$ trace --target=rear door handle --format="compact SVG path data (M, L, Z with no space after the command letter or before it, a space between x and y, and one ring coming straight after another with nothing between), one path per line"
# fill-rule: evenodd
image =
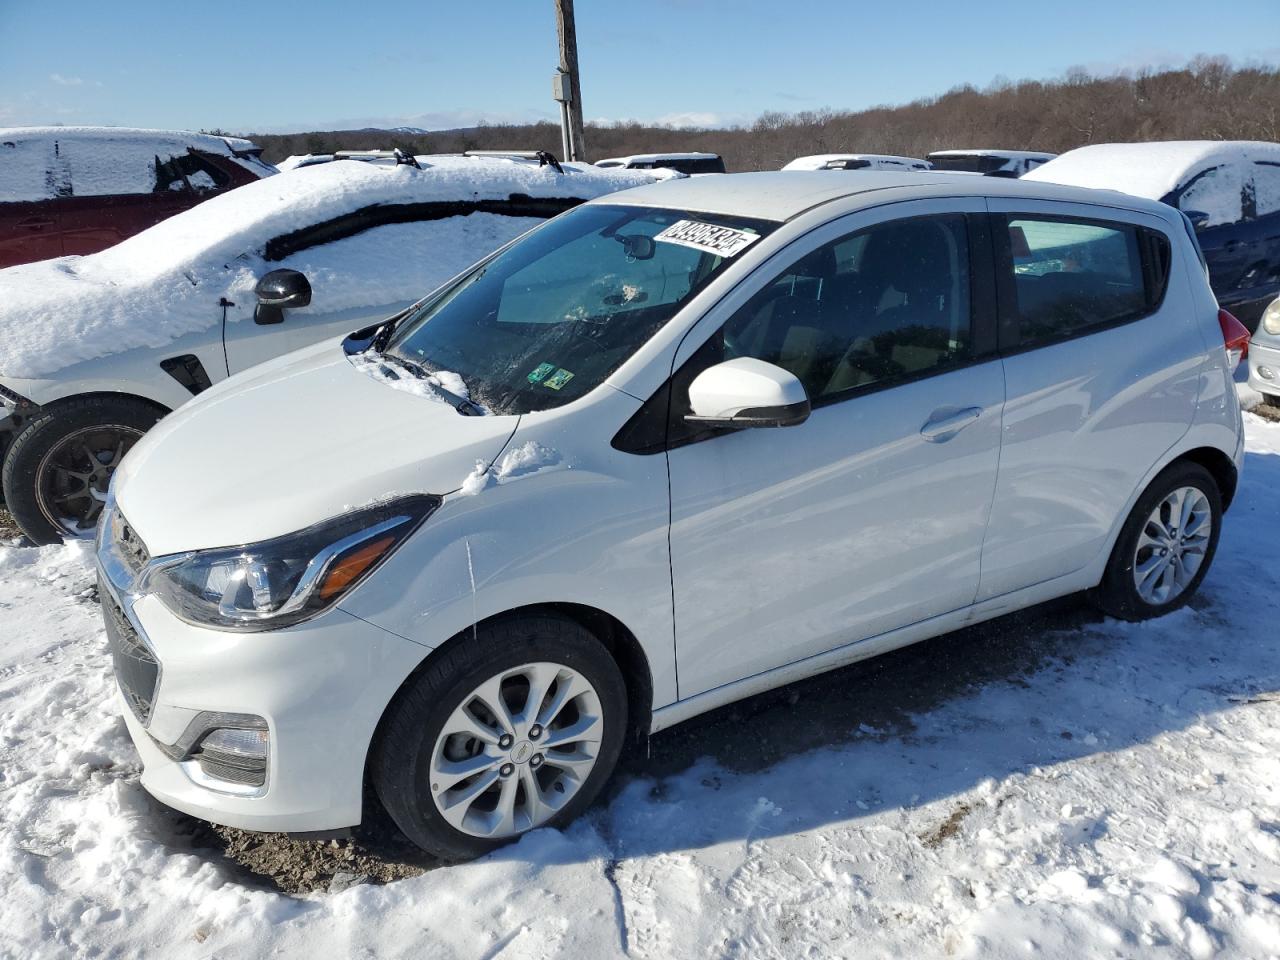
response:
M962 409L957 412L943 413L936 411L920 430L921 435L928 441L937 443L944 442L950 439L967 426L979 419L982 413L982 407L971 407Z

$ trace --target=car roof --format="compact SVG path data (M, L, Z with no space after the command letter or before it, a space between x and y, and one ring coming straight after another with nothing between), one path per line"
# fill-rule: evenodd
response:
M1160 199L1183 184L1190 175L1208 166L1235 161L1239 162L1264 161L1280 164L1280 144L1256 141L1211 141L1204 140L1097 144L1071 150L1027 173L1026 180L1115 189L1152 199Z
M661 153L643 154L604 158L595 163L605 163L655 162L666 161L701 160L709 160L720 159L719 154L700 152L672 152L668 153Z
M1117 192L1066 186L1049 183L1029 183L1024 179L978 177L927 171L861 170L857 176L835 176L829 171L779 171L729 174L717 177L689 178L633 188L622 193L597 199L594 203L641 205L784 222L820 205L847 199L864 199L862 206L874 206L884 191L894 191L894 200L974 196L1056 200L1096 204L1155 213L1166 218L1170 210L1161 204Z
M988 156L1009 159L1051 159L1058 155L1050 152L979 148L977 149L952 149L930 152L927 157L947 157Z
M859 160L865 160L874 163L884 161L909 165L915 164L927 166L927 161L921 158L896 155L888 155L861 153L834 153L826 154L801 156L789 161L782 169L787 171L798 170L812 170L827 169L826 164L836 161Z
M236 151L259 150L255 144L243 138L177 130L118 127L69 126L0 127L0 141L24 141L48 139L123 142L163 145L181 144L197 147L210 152L226 154Z

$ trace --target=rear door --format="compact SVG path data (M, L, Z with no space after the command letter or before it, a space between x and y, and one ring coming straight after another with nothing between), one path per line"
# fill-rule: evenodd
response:
M1171 254L1170 226L1153 216L1047 201L989 200L1001 293L1001 336L1006 392L999 478L983 556L980 600L1074 573L1092 561L1106 546L1114 521L1141 479L1190 426L1206 347L1192 312L1184 264Z
M896 204L829 224L758 270L755 293L738 295L704 317L676 354L668 455L672 515L670 537L680 695L687 696L971 604L979 583L979 558L998 466L1003 388L1001 364L995 356L989 245L970 241L972 218L982 200L935 200ZM747 355L783 366L803 381L815 409L799 426L700 434L684 420L689 381L713 362Z

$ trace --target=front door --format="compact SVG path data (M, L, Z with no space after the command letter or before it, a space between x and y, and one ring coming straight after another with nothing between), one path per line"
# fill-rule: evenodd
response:
M1003 382L988 295L991 268L982 245L969 243L981 201L949 200L902 204L845 218L798 242L746 302L707 334L710 313L682 344L672 388L673 416L668 456L672 503L671 552L680 694L684 697L969 605L977 593L981 549L997 473ZM809 421L795 427L697 435L686 425L687 384L701 368L738 356L754 356L784 367L803 381L814 408Z

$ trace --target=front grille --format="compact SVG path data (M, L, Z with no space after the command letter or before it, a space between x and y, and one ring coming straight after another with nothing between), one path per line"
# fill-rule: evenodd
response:
M214 778L233 783L252 786L264 786L266 779L266 759L239 756L232 754L202 749L193 756L205 774Z
M159 665L109 591L100 582L99 594L117 682L130 709L141 723L148 724L153 707L159 675Z
M116 551L132 574L137 576L150 560L150 555L145 545L122 514L117 512L113 517L111 534Z

